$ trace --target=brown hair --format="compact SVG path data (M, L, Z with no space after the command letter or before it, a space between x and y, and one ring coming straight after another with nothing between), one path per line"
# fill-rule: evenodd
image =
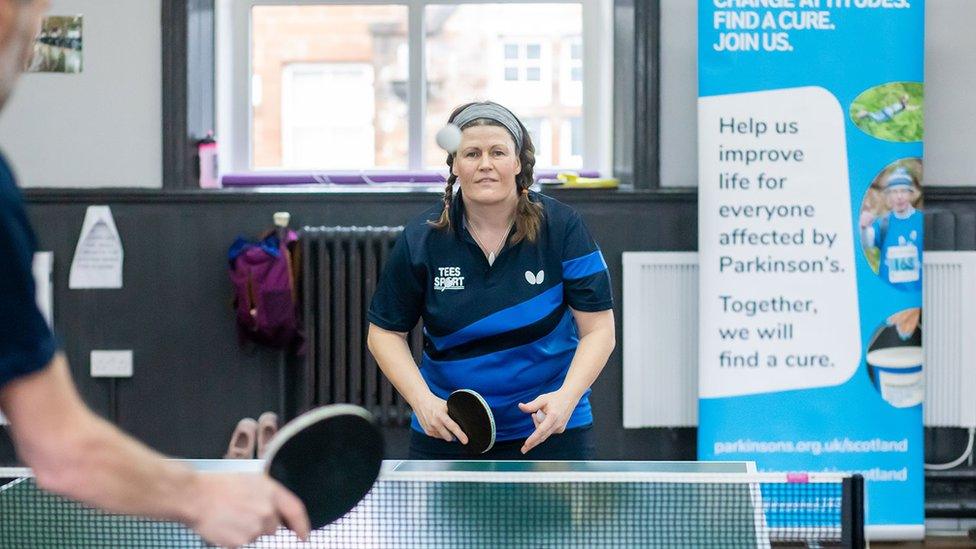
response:
M516 190L518 194L514 226L516 230L508 242L513 245L525 239L533 243L538 236L543 216L543 209L540 203L532 200L528 191L534 180L535 150L528 131L516 116L518 122L523 144L518 154L522 170L515 176ZM445 161L450 171L443 198L444 208L438 220L428 222L436 229L449 230L452 226L450 209L454 200L453 187L457 179L453 172L454 153L449 153ZM461 130L475 126L496 126L504 128L505 126L495 120L480 118L467 123ZM454 109L447 122L451 122L467 107L477 103L467 103Z

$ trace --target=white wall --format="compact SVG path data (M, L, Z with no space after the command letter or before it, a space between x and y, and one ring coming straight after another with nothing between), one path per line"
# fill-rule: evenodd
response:
M927 0L926 5L925 70L925 101L924 184L929 185L976 185L976 156L972 149L976 139L976 101L971 95L976 86L976 36L971 27L976 17L976 0ZM696 115L697 81L697 2L685 0L663 0L661 7L661 185L666 186L697 186L697 120Z
M976 35L972 27L976 14L976 0L927 0L926 7L925 104L924 183L930 185L976 185L976 156L973 149L976 138L976 99L972 95L976 85Z
M33 73L24 75L0 118L0 145L13 165L22 187L141 187L160 188L162 179L161 122L161 0L53 0L50 15L83 15L83 72L78 74Z
M660 174L662 186L697 186L697 98L698 94L697 65L697 1L679 0L661 0L661 36L660 95L661 99L660 120Z

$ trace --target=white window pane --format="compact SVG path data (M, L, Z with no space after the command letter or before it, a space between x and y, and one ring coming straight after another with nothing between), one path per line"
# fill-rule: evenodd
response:
M548 168L553 166L554 162L552 146L552 130L548 120L541 117L530 117L528 118L523 118L522 121L529 133L535 149L536 168Z
M577 37L569 37L561 44L560 69L563 84L560 88L561 103L568 106L577 106L582 105L583 97L583 61L575 57L581 53L581 38Z
M406 167L408 144L406 86L408 65L407 8L401 5L261 5L251 10L252 35L251 52L252 77L262 81L262 101L252 108L252 169L357 169Z
M582 60L582 44L578 43L571 44L571 59L576 60Z
M505 81L518 81L518 68L514 67L505 67Z
M260 107L263 101L263 82L260 76L256 74L252 75L251 84L251 105L255 108Z
M561 167L577 169L582 168L583 140L583 129L582 118L576 117L563 122L560 127L560 144L559 149L560 153L559 164Z
M445 155L436 145L433 138L456 106L475 100L493 100L509 108L524 121L538 117L540 140L534 140L542 161L537 166L553 165L552 128L567 118L582 116L582 103L566 105L552 90L567 88L571 77L569 70L560 70L563 42L568 37L582 37L582 3L536 4L486 4L430 5L425 10L427 32L426 61L429 92L425 125L424 162L428 167L444 167ZM511 67L518 70L517 77L512 79ZM513 49L522 55L511 56Z
M571 154L574 156L582 156L583 148L582 118L574 118L570 120L571 132Z
M336 160L335 168L359 169L373 165L374 161L373 146L374 133L372 127L354 126L344 127L334 126L329 128L313 127L298 127L292 133L286 154L288 158L287 167L294 169L315 169L320 165L323 155Z
M371 167L375 165L375 107L373 66L364 64L320 63L289 65L285 67L282 77L282 161L280 167L290 169L342 168L351 169Z
M528 131L533 142L536 146L537 156L538 158L538 144L540 141L540 135L542 120L543 119L534 117L528 118L523 117L521 120L527 131Z

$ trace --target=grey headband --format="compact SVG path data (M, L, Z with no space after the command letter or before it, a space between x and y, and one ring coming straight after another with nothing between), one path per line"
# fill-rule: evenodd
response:
M522 135L520 123L513 114L505 108L495 103L487 102L489 103L475 103L467 107L457 114L452 123L460 129L462 129L468 124L477 119L486 119L495 121L501 124L509 131L513 138L516 146L516 154L520 154L522 150Z

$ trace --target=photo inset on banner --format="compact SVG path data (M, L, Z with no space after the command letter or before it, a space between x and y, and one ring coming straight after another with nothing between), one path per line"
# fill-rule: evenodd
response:
M890 164L876 176L863 198L859 220L862 249L872 270L885 281L903 291L920 292L922 285L923 216L921 187L922 163L919 158L905 158Z
M82 38L82 16L49 16L44 19L41 30L35 41L33 55L27 66L27 72L79 73L82 71L82 59L83 55Z
M923 354L921 320L921 308L913 308L900 311L890 316L874 333L868 345L866 359L872 383L885 401L897 408L905 408L920 405L924 398Z
M923 84L914 82L896 82L876 86L861 93L850 105L850 116L855 125L867 134L879 139L896 142L916 142L922 140L924 119L923 110Z

